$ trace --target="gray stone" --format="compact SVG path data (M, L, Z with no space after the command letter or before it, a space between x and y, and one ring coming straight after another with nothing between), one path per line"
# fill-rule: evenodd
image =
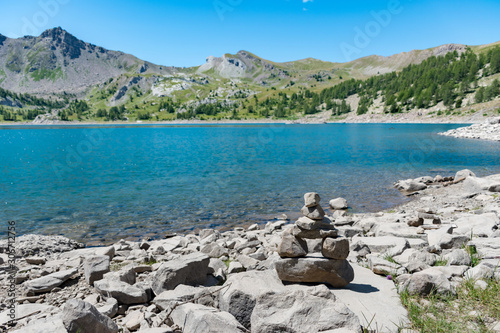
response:
M108 297L105 304L97 308L98 311L104 315L108 316L108 317L112 318L117 314L119 305L117 300L111 297Z
M351 248L357 248L366 245L369 249L371 253L390 253L391 256L395 256L401 254L406 249L410 247L410 244L408 240L404 238L392 236L366 237L357 236L352 239L352 243Z
M324 257L338 260L342 260L347 258L349 254L350 249L349 248L349 243L348 239L344 238L324 238L322 245L322 253Z
M423 190L427 188L427 185L423 183L410 179L406 180L401 180L396 183L395 186L398 190L409 193L418 191Z
M439 294L444 294L453 293L453 288L446 276L443 272L433 267L413 274L403 282L400 286L400 292L407 290L409 294L414 295L428 295L432 292Z
M251 317L251 324L252 332L323 332L327 330L338 329L348 329L354 332L361 332L361 326L358 317L344 304L338 301L326 286L318 286L314 287L310 287L300 290L272 291L258 297L254 310Z
M470 236L472 233L479 237L491 237L497 228L497 226L500 222L499 217L494 213L484 213L486 214L464 216L455 221L454 223L458 227L453 230L453 234Z
M395 276L393 275L397 275L398 271L401 267L401 265L390 262L375 255L368 255L367 257L369 266L372 271L376 274L385 276L390 275Z
M99 256L104 255L108 256L110 260L112 260L115 254L115 247L113 246L110 246L106 247L99 248L95 251L95 255Z
M301 217L296 221L295 225L304 230L315 230L320 229L331 230L335 229L335 225L333 224L331 220L325 217L321 220L314 220L307 217Z
M463 169L465 170L458 171L455 175L454 180L457 181L460 179L465 178L467 178L471 176L473 177L477 177L476 176L473 172L468 169Z
M465 235L457 235L443 234L438 243L438 246L442 249L462 248L470 239L470 237Z
M256 302L257 297L271 291L277 291L286 289L273 270L266 270L264 271L252 271L236 274L229 277L225 284L229 287L221 291L219 295L219 307L222 311L226 311L230 313L246 328L250 328L250 318Z
M109 272L110 268L110 260L109 256L104 255L102 256L93 256L85 259L83 265L84 269L84 273L86 281L91 285L93 285L95 281L102 279L105 273Z
M331 209L338 210L348 209L348 204L346 199L342 198L337 198L329 201L329 205Z
M275 263L275 267L279 277L282 281L293 282L301 282L326 283L336 288L344 287L352 281L354 277L354 273L350 264L345 260L340 260L328 259L314 254L310 254L304 258L282 258Z
M9 331L12 333L68 333L65 327L60 315L50 316L46 318L40 319L36 319L32 320L25 326L17 330Z
M141 325L141 321L144 320L144 314L139 310L134 310L136 311L132 311L126 315L126 316L122 321L125 325L125 326L128 330L135 331L139 329Z
M406 224L402 223L380 223L375 228L375 237L387 236L391 236L403 238L414 238L427 239L426 235L418 232L419 228L410 227Z
M308 251L307 244L304 240L295 236L291 234L289 230L283 232L282 240L279 245L277 250L278 254L282 257L301 257L306 255Z
M229 264L228 271L227 269L228 274L240 273L241 272L245 271L245 269L242 264L236 261L231 261Z
M313 207L319 205L320 201L320 197L317 193L313 192L309 192L304 195L305 206L308 207Z
M126 283L132 285L136 283L136 276L135 267L129 266L130 267L125 267L118 271L110 272L107 273L103 275L104 279L121 281Z
M65 304L62 311L62 320L69 333L115 333L119 331L118 326L108 317L100 313L94 306L79 299L70 299Z
M208 293L210 289L205 287L196 287L184 285L180 284L174 290L170 290L162 292L161 294L156 296L153 302L159 309L164 310L168 309L176 303L179 303L191 301L195 298L196 295L200 294L205 291Z
M45 304L41 304L36 303L32 304L20 304L16 306L16 310L14 314L14 318L10 317L10 308L0 313L0 325L4 325L10 321L13 320L17 321L20 318L26 318L41 312L51 312L55 310L55 307Z
M25 285L28 292L41 293L50 291L54 288L59 286L67 280L73 275L79 271L76 267L71 269L57 272L35 279L26 282Z
M238 322L234 316L227 312L221 311L214 308L205 306L198 304L187 303L176 307L172 312L171 317L174 323L180 327L183 332L210 333L223 332L233 333L242 332L250 332Z
M228 250L224 248L216 243L210 243L201 247L200 251L203 253L207 254L210 258L219 258L223 256L228 255Z
M154 273L152 281L152 288L155 294L159 295L162 291L174 289L179 284L193 285L202 284L205 282L208 271L208 266L210 259L207 255L200 253L192 253L167 262L161 265L159 269Z
M465 250L461 249L456 249L451 252L445 255L444 257L447 261L447 265L461 265L470 266L471 264L471 258L470 256Z
M414 273L421 271L422 271L431 267L427 264L423 262L418 260L414 260L414 261L409 262L405 267L408 272L413 274Z
M469 193L475 193L484 191L488 191L491 186L495 187L500 185L499 183L489 179L476 177L474 176L468 176L464 181L462 187L464 192Z
M301 213L305 216L311 219L316 220L321 220L325 217L325 213L321 206L317 205L316 206L310 207L305 206L301 209Z
M145 290L129 284L125 282L117 280L107 280L103 279L95 282L94 286L96 290L106 297L112 297L116 299L119 303L128 305L133 304L139 304L144 303L148 301L148 297Z
M26 263L36 265L42 265L46 263L46 258L44 257L26 257L25 259Z

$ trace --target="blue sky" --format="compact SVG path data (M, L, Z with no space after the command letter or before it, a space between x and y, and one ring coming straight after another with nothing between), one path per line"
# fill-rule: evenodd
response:
M82 40L114 50L120 50L160 65L187 66L201 65L209 55L220 56L225 53L235 53L240 50L247 50L272 61L283 62L311 57L327 61L342 62L373 54L385 56L414 49L423 49L448 43L461 43L470 45L485 44L500 40L500 0L455 1L377 0L366 1L348 0L341 1L319 0L158 0L151 1L117 0L26 0L20 1L0 0L0 33L10 37L18 37L26 34L37 35L48 28L60 26Z

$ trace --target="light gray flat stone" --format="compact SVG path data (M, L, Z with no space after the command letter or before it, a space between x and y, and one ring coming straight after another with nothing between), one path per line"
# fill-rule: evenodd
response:
M361 323L365 328L372 319L371 328L378 328L378 332L398 332L398 325L402 323L408 323L407 311L402 305L394 283L387 279L376 275L368 269L361 267L356 264L352 264L354 271L354 280L343 289L333 289L332 291L338 299L344 303L352 311L360 318Z

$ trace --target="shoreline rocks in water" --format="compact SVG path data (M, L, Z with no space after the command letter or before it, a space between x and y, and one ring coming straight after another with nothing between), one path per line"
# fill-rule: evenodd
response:
M500 141L500 117L497 117L488 119L485 123L479 124L475 124L467 127L463 127L447 131L447 132L438 133L439 135L450 136L458 138L479 139L485 140Z
M17 238L15 246L19 256L16 262L18 270L14 276L17 305L14 322L9 316L9 271L6 241L0 241L1 285L0 329L19 333L36 332L261 332L285 331L292 325L295 331L329 331L358 332L375 326L382 332L398 332L398 325L408 323L407 310L401 305L397 292L407 291L411 294L426 295L432 290L444 294L453 294L458 284L465 279L475 279L478 283L489 278L500 278L500 272L496 268L500 262L500 196L497 188L500 183L500 175L477 177L468 169L457 173L453 180L420 178L417 182L426 184L426 188L414 192L413 200L387 212L364 214L350 214L344 210L320 208L319 194L310 193L305 196L304 216L293 223L282 220L269 221L264 227L254 225L246 229L238 227L228 231L205 229L198 234L178 235L165 239L138 242L120 241L108 247L86 248L64 237L27 235ZM283 282L279 273L279 262L287 262L284 271L302 281L309 280L304 272L321 269L331 275L333 271L353 270L356 274L339 284L323 277L315 283ZM347 207L346 202L339 200L335 207ZM326 283L344 287L340 289L328 287Z

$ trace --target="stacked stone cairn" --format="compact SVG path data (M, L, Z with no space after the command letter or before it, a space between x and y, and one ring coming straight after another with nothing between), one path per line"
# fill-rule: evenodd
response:
M338 236L338 232L332 220L326 216L324 211L320 205L320 197L317 193L311 192L304 195L305 204L301 211L304 216L300 218L290 227L283 232L282 239L278 247L278 253L281 257L275 264L278 275L282 281L308 283L325 283L337 288L346 287L354 278L353 268L346 259L349 253L349 240Z

